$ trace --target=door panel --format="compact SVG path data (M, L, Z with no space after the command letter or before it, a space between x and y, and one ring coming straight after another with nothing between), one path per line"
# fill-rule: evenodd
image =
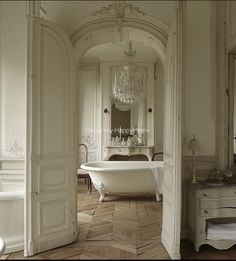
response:
M65 49L64 43L60 39L58 35L53 31L43 27L41 29L41 44L42 42L41 51L41 73L40 77L41 81L40 88L40 121L41 125L40 132L40 155L44 158L68 157L68 134L69 130L68 119L68 98L69 89L67 84L68 80L70 65L69 67L68 55ZM51 123L53 118L53 125ZM55 57L56 59L56 65L55 62Z
M180 217L181 209L181 99L182 93L181 76L181 66L180 55L182 46L179 45L181 36L178 30L179 15L178 10L174 21L170 30L169 35L166 53L165 76L165 87L164 120L164 171L163 194L163 210L162 241L172 259L180 259L180 233L181 221Z
M73 242L76 237L76 192L75 137L75 82L74 78L75 66L73 58L73 50L67 35L55 25L45 20L35 17L29 17L29 25L31 29L29 40L29 56L30 60L28 73L31 80L28 83L28 119L27 148L26 209L25 232L26 236L25 255L28 256L56 247Z

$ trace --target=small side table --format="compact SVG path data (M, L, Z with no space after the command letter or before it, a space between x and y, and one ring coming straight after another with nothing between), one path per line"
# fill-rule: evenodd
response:
M210 245L218 249L227 249L236 244L236 241L230 240L207 240L207 222L209 219L230 218L236 218L236 185L232 185L210 186L205 184L199 183L200 184L189 185L188 196L188 239L193 242L196 251L198 252L201 245L206 244Z

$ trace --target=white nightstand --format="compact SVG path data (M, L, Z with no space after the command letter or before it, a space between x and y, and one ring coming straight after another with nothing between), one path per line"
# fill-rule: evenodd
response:
M195 247L195 251L199 252L199 247L203 244L208 244L218 249L227 249L236 243L236 241L228 240L207 240L207 227L206 227L208 219L231 218L236 218L236 185L225 185L214 187L199 183L195 185L189 185L188 196L188 237L193 243Z

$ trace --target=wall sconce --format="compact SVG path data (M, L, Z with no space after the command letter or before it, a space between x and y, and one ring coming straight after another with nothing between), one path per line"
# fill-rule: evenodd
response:
M106 107L104 110L104 113L109 113L108 109Z
M149 108L148 111L150 113L152 113L152 108Z

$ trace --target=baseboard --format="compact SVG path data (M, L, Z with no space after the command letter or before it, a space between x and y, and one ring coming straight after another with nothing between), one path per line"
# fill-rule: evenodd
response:
M21 251L24 249L24 240L22 237L22 240L18 240L15 242L9 242L11 243L6 242L6 248L4 252L4 254L8 254L16 252Z

